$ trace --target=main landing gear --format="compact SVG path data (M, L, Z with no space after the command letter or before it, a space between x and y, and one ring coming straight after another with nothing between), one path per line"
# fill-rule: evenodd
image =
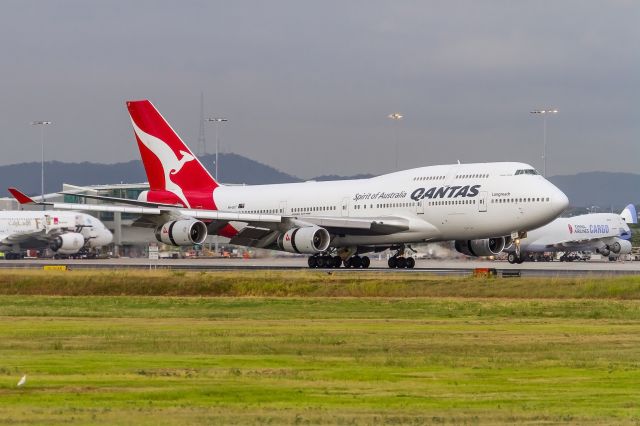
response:
M362 256L355 255L348 258L343 261L339 255L333 256L324 254L326 255L313 255L308 258L308 266L311 268L339 268L342 264L346 268L369 268L370 264L370 258L366 256Z
M4 256L5 260L20 260L24 258L24 256L22 253L6 252Z
M388 267L392 269L397 268L402 269L406 268L409 269L413 269L415 266L415 259L409 255L410 256L405 256L405 247L401 247L393 256L389 258L388 263Z

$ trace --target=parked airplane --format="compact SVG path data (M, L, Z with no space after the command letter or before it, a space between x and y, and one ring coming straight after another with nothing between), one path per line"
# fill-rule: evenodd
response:
M84 249L94 249L109 244L112 240L112 233L97 219L84 213L48 210L50 211L0 211L0 251L4 253L7 260L19 259L23 257L23 249L40 249L49 248L58 254L75 254Z
M141 215L134 225L154 228L157 241L178 246L202 243L209 233L229 237L232 244L307 254L309 267L368 267L370 262L365 253L392 249L396 253L388 260L389 267L414 267L415 260L404 255L410 243L455 240L460 250L473 255L496 255L513 241L517 242L530 229L542 226L557 217L568 205L567 196L527 164L511 162L445 165L416 168L367 179L266 185L236 186L219 185L150 102L144 100L126 102L151 190L143 192L136 201L91 195L80 195L134 206L61 204L53 203L54 208L62 208L137 213ZM17 198L27 202L18 191L12 190Z
M561 252L568 253L583 251L593 251L605 257L617 257L631 252L631 244L629 240L631 236L631 232L627 223L638 223L634 205L628 205L621 214L607 213L593 213L564 218L558 218L544 226L528 232L527 237L521 240L520 255L517 255L513 249L508 249L509 253L507 258L510 263L521 263L527 259L527 253Z

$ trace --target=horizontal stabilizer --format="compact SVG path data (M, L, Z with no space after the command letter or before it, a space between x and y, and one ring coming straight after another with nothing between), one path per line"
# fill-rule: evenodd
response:
M28 196L19 190L13 187L11 187L7 189L11 194L21 205L28 204L38 204L38 203Z

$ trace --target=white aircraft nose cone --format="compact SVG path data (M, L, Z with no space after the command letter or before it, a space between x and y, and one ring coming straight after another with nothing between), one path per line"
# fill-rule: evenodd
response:
M569 201L567 196L560 189L556 188L556 194L552 198L552 205L556 210L558 215L569 207Z

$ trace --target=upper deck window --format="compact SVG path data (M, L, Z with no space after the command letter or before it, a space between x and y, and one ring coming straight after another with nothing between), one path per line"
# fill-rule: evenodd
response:
M515 175L538 175L538 172L534 169L521 169L516 171Z

